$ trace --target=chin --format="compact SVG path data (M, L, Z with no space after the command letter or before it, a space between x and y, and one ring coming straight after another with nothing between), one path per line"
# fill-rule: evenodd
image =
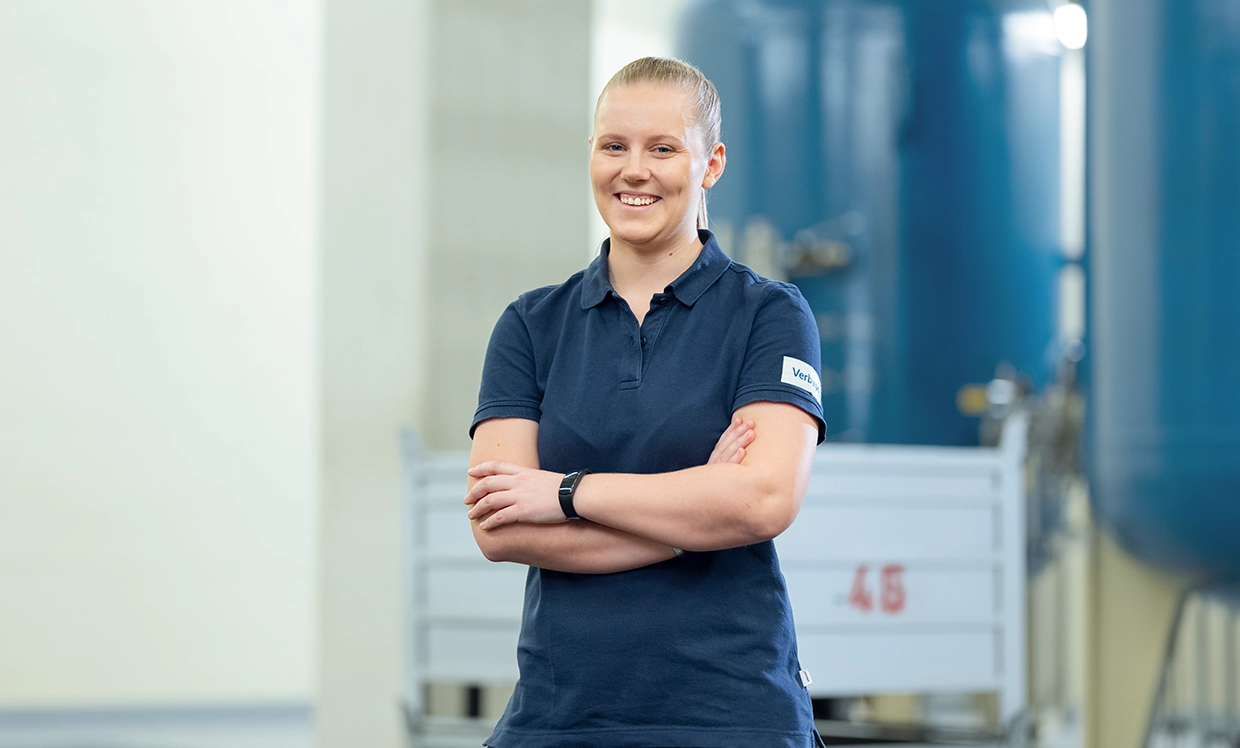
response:
M658 232L653 230L644 230L621 227L616 229L612 229L610 233L614 240L621 241L634 246L640 246L657 240L661 237Z
M615 220L605 221L609 228L611 235L617 239L625 241L638 241L643 237L648 239L658 235L658 228L642 222L635 221L628 217L620 217Z

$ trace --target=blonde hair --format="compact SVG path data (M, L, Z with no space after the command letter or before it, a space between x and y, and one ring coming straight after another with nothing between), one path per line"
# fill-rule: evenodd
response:
M596 115L603 99L611 89L641 83L669 84L681 87L691 94L694 106L694 123L702 129L704 136L704 146L708 155L721 138L721 104L716 88L697 67L678 59L653 57L643 57L628 64L615 73L604 87L596 103ZM699 229L708 229L708 219L706 207L706 189L703 187L697 223Z

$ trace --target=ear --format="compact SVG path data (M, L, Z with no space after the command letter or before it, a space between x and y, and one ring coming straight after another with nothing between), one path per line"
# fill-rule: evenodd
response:
M717 142L711 152L706 171L702 183L703 189L709 189L719 180L726 166L726 150L723 142Z

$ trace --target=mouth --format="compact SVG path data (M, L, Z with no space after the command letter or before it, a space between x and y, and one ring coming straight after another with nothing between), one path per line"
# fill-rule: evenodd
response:
M643 207L651 205L662 199L659 197L647 194L631 193L618 193L616 196L622 204L633 207Z

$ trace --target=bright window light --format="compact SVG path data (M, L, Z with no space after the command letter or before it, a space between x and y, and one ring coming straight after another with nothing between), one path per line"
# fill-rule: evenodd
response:
M1032 55L1043 55L1056 56L1062 54L1062 48L1058 41L1053 18L1050 12L1040 10L1014 12L1004 15L1002 20L1005 39L1005 46L1008 53L1018 58L1026 58Z
M1088 26L1086 13L1080 5L1075 3L1066 3L1054 9L1054 22L1057 35L1060 41L1066 48L1075 50L1080 49L1085 45L1088 33Z

